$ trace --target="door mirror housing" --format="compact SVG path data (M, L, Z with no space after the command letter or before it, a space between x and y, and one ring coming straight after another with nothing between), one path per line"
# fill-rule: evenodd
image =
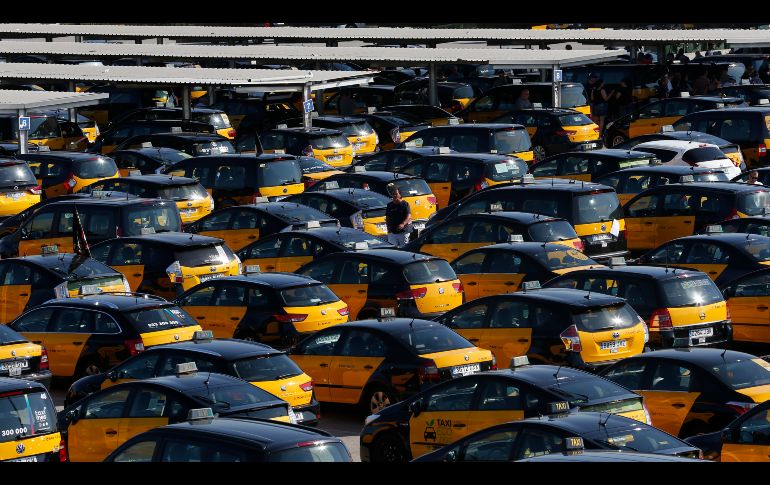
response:
M109 372L108 372L107 376L113 383L117 381L119 379L119 375L117 371L113 370Z
M65 419L71 424L75 424L79 419L79 414L80 414L78 409L75 409L71 410L66 414Z
M409 404L409 410L411 414L415 417L417 417L421 412L423 403L421 399L419 399Z

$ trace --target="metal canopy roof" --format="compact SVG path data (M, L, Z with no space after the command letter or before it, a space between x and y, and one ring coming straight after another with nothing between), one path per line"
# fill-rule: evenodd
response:
M195 85L249 85L293 87L301 88L304 84L311 84L317 89L329 85L363 84L371 82L373 73L366 71L311 71L256 69L175 68L171 67L127 66L103 66L19 63L0 64L0 79L83 81L119 83Z
M432 62L445 63L486 63L498 65L514 65L533 68L582 64L612 60L626 52L619 50L546 50L479 48L410 48L378 47L340 47L256 45L242 46L166 44L130 44L58 42L1 41L0 54L33 54L67 56L77 56L93 59L127 57L177 59L244 59L265 61L368 61L383 64L426 63ZM286 71L266 71L275 76L288 75ZM240 68L237 72L244 73Z
M0 35L4 37L67 36L86 36L102 38L152 38L201 39L216 40L271 39L294 42L311 40L320 41L344 41L348 40L422 42L480 41L531 43L550 42L575 42L611 44L681 42L727 42L731 39L755 38L770 39L769 31L729 29L657 29L653 30L631 29L565 29L543 30L519 29L458 29L400 28L388 27L347 29L308 27L223 27L215 26L119 25L64 25L9 23L0 25Z
M105 93L81 93L46 91L8 90L0 90L0 113L6 114L8 113L17 114L18 110L61 109L77 108L78 107L99 104L102 99L107 99L109 95Z

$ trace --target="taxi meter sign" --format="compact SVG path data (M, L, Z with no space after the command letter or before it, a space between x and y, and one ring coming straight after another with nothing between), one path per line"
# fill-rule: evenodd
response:
M21 115L18 119L18 125L19 131L28 131L30 128L30 117L21 117Z

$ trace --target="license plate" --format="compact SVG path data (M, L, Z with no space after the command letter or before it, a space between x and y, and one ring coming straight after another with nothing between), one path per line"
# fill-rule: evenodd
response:
M14 200L17 200L21 198L24 194L23 192L8 192L10 193L6 193L6 198L10 198Z
M367 144L363 143L355 143L354 142L353 147L354 150L358 150L362 148Z
M205 282L214 279L221 278L225 276L225 274L223 273L214 273L216 274L204 275L199 276L200 283Z
M18 360L20 361L8 362L0 364L0 371L10 371L11 375L19 375L22 369L26 369L30 366L27 360ZM16 374L13 372L17 372Z
M80 294L82 295L86 295L100 293L101 289L96 285L83 285L80 289Z
M377 230L381 232L385 232L387 231L387 227L386 224L376 224L376 226Z
M465 376L480 372L480 364L476 363L477 364L471 364L453 367L451 371L452 376L461 376L459 375Z
M291 423L295 424L299 422L299 420L297 414L295 414L291 408L288 411L288 415L290 419Z
M610 240L612 239L612 235L608 233L603 233L605 234L597 234L592 236L592 240L596 242L599 241L605 241Z
M593 149L598 147L597 143L588 143L584 145L584 149Z
M29 457L17 458L19 459L6 460L9 462L38 462L37 456L30 456Z
M416 223L414 224L413 225L414 229L420 231L425 229L425 224L423 223Z
M703 329L689 330L689 338L702 338L709 337L713 336L714 332L714 328L701 328Z
M189 215L193 214L197 212L197 208L183 208L185 209L181 209L180 212L183 215Z
M624 348L628 345L626 340L614 340L610 341L600 342L600 350L608 350L612 353L616 353L620 348Z
M327 156L327 161L340 161L344 158L343 157L342 155L335 155L333 156Z

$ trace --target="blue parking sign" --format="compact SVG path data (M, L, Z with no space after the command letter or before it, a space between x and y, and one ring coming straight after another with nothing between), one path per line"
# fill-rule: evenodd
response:
M314 109L314 104L312 99L310 99L304 102L303 103L304 111L305 113L309 113L313 111Z
M562 74L562 70L558 69L553 71L553 77L555 82L562 82L563 77Z
M18 125L19 129L19 131L28 131L30 128L30 117L19 117Z

